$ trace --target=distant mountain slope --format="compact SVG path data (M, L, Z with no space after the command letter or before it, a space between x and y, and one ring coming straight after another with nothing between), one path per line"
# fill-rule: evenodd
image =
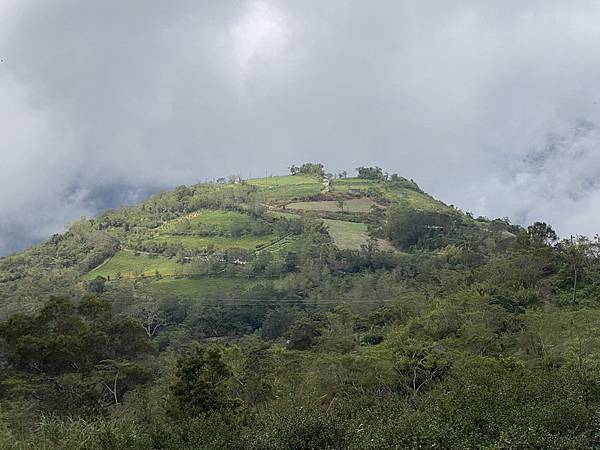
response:
M373 178L327 178L320 174L300 174L244 180L238 177L190 186L181 186L169 192L160 193L135 206L108 211L92 219L83 219L71 225L67 232L23 252L0 259L0 310L2 314L35 308L50 295L81 296L90 289L89 283L100 276L107 282L173 279L170 285L177 291L177 282L208 275L229 278L246 277L252 261L267 251L276 261L284 261L287 253L298 251L302 245L302 221L325 219L332 232L334 242L342 248L359 250L372 237L383 249L440 248L465 236L466 232L486 233L491 230L487 221L475 221L423 192L415 183L396 175L387 178L379 172ZM390 222L410 213L424 222L399 231L393 231ZM492 235L498 241L499 231L507 232L510 226L500 224Z

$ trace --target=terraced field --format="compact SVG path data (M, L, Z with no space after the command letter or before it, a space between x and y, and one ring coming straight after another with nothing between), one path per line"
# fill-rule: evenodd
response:
M265 221L240 212L219 210L205 210L190 214L181 218L166 223L159 229L158 234L145 242L175 244L181 244L185 250L203 250L210 246L217 250L223 250L229 248L239 248L252 251L274 242L282 237L272 232L271 225Z
M346 193L350 190L354 190L367 191L369 187L372 187L378 185L375 181L359 178L340 178L332 180L331 186L334 193L335 192Z
M264 249L259 250L257 253L264 251L268 251L274 253L274 254L287 251L300 251L301 242L297 236L293 235L289 235L282 238L272 243L267 245Z
M254 218L241 212L220 210L202 210L163 224L154 235L149 235L146 243L180 244L185 250L201 251L211 247L217 251L232 248L239 248L258 253L264 249L276 254L287 251L301 251L300 242L294 235L284 236L271 232L272 226L268 221ZM298 176L280 176L248 180L249 184L256 186L260 195L264 195L265 204L275 199L278 204L293 200L285 206L288 211L269 211L269 216L293 219L301 217L303 213L313 212L356 213L364 214L370 212L373 206L383 207L368 197L345 199L342 204L335 200L319 201L292 201L321 193L323 186L320 177ZM215 292L224 289L223 285L230 285L231 280L219 281L215 279L203 282L182 278L188 275L189 266L176 263L175 258L121 251L104 263L84 276L87 281L99 276L114 278L134 278L139 276L152 277L157 271L166 278L152 283L156 288L173 289L180 293L197 292L198 286L214 287ZM325 220L332 237L339 248L357 250L368 241L367 224L342 220ZM370 180L355 178L333 179L333 193L343 193L355 189L365 192L369 189L380 189L380 184ZM409 203L412 207L443 208L443 204L415 191L400 192L396 189L390 196ZM389 242L381 240L380 249L391 249Z
M141 254L136 255L135 253L126 251L120 251L107 261L107 262L87 273L83 278L87 280L91 280L99 276L107 278L115 278L119 275L124 278L133 278L140 275L151 276L157 271L166 276L171 276L183 272L183 266L177 263L174 259L161 256L152 256Z
M203 210L166 223L160 229L160 233L189 232L211 232L225 234L230 234L236 231L245 230L249 230L256 224L257 220L246 214L234 211L210 210Z
M322 180L317 177L313 177L298 175L293 176L273 176L265 178L260 178L248 180L247 183L258 187L259 191L265 202L273 200L288 200L296 198L300 198L319 194L323 188Z
M175 244L181 244L185 250L205 250L209 245L213 246L215 250L223 250L229 248L239 248L247 250L254 250L277 240L279 236L272 234L259 236L247 235L238 237L220 236L189 236L185 235L181 236L159 235L148 241L149 242Z
M352 199L344 201L342 206L336 201L326 200L328 201L319 201L297 202L287 204L285 209L305 211L332 212L368 213L373 206L383 207L367 197Z
M263 226L267 231L271 230L270 224L263 220L258 220L246 214L233 211L207 210L193 213L179 219L168 222L160 227L157 234L144 242L153 243L181 244L184 250L201 251L211 247L216 251L234 248L244 249L252 252L267 248L273 252L279 252L296 244L293 236L284 236L269 232L264 234L256 235L249 233L257 226ZM139 276L152 277L157 271L163 276L169 277L187 275L189 270L187 265L178 264L175 259L162 256L123 250L118 253L98 267L85 275L83 279L90 280L100 276L107 278L135 278ZM202 233L212 234L216 235L202 235Z
M359 191L360 194L364 194L370 189L374 190L380 194L393 201L399 202L409 208L448 213L450 208L442 202L437 200L426 194L418 191L413 188L383 183L378 183L372 180L357 178L332 179L332 188L334 193L347 193L353 190ZM411 183L407 182L408 186Z

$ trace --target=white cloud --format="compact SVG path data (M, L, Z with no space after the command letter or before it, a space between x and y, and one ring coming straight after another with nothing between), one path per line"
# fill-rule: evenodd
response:
M290 20L277 8L264 1L251 1L245 5L244 11L229 29L229 38L231 47L231 62L237 75L247 78L253 67L267 61L272 58L283 57L292 32Z
M8 2L0 0L0 57L0 117L2 121L0 181L0 254L62 227L58 224L158 187L166 187L241 171L245 176L284 171L290 163L318 159L335 171L372 163L415 179L428 191L451 204L490 216L509 216L525 223L539 218L556 224L562 234L595 232L598 221L598 138L593 128L584 136L572 132L583 121L600 124L599 4L584 0L566 3L557 1L509 2L383 1L378 2L253 0L234 2L200 2L185 0L168 5L161 0L133 0ZM561 142L554 154L545 153L554 138Z

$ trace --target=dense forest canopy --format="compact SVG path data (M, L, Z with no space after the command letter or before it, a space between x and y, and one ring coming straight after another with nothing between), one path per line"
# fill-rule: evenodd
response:
M377 167L358 167L356 177L328 174L319 162L291 166L290 175L246 180L237 175L157 194L137 206L109 211L92 219L82 218L65 232L23 252L0 259L0 448L358 448L592 448L600 445L600 239L580 236L560 240L550 225L539 221L525 228L504 219L476 218L425 194L415 182Z

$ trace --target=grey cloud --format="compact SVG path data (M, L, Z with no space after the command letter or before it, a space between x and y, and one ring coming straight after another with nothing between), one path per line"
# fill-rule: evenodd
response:
M250 0L246 1L81 1L69 0L8 2L4 9L0 0L0 53L5 61L0 67L0 118L3 125L0 140L0 255L60 230L65 222L132 199L153 190L240 171L245 176L284 171L290 163L319 159L333 170L350 169L361 164L377 164L415 179L428 191L448 202L487 216L509 216L525 223L539 218L556 224L561 233L595 233L599 216L597 174L598 134L594 124L600 123L600 51L600 11L596 2L477 2L413 1L395 2ZM592 124L580 135L571 131L585 123Z

